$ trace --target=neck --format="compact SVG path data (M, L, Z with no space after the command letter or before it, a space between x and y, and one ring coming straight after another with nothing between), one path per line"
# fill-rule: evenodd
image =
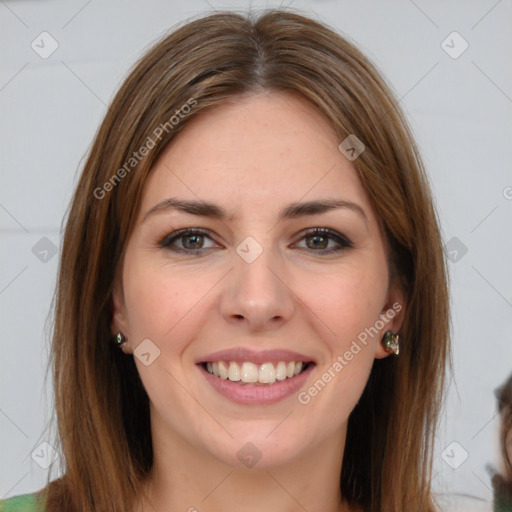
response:
M277 512L293 512L301 509L310 512L348 512L353 510L343 502L340 490L340 477L346 431L336 432L321 445L314 445L281 465L264 466L264 458L251 468L230 466L191 445L181 438L161 439L153 437L154 459L153 468L144 485L144 494L134 512L161 512L171 510L194 512L204 511L213 512L229 510L235 505L246 512L269 510Z

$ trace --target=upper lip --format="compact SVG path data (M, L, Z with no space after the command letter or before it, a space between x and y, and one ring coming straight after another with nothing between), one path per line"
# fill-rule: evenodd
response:
M254 350L249 348L241 347L218 351L197 359L196 364L209 362L226 361L242 361L251 362L257 364L262 364L268 362L278 361L291 362L316 362L312 357L289 350L281 349Z

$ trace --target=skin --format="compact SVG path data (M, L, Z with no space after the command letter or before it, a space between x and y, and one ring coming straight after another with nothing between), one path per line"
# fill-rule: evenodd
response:
M124 348L128 355L145 339L150 339L161 353L149 366L134 358L151 404L151 426L155 458L153 470L145 488L152 503L142 500L135 510L187 510L214 511L229 510L235 502L243 511L349 511L338 490L348 417L361 395L375 359L388 356L380 342L385 330L399 331L405 307L379 331L345 367L306 405L299 403L295 394L271 405L239 405L215 392L195 364L196 358L219 350L242 346L255 349L284 348L309 355L318 362L302 390L312 385L351 345L359 333L372 325L397 302L404 305L402 292L389 281L386 247L377 218L352 163L337 149L340 142L330 126L305 100L288 93L265 92L237 98L201 114L189 123L161 155L145 185L141 208L123 258L122 281L114 284L112 333L121 332L129 339ZM222 220L171 210L161 211L143 219L148 210L168 197L214 202L231 212L234 217ZM280 209L292 202L339 198L360 205L366 217L346 207L279 222L277 216ZM199 248L199 254L174 252L157 244L166 235L181 228L200 228L210 232L210 238L185 237L174 241L174 248ZM354 247L345 249L332 239L316 241L313 235L304 238L305 229L326 226L349 238ZM264 251L253 263L248 263L236 253L236 248L248 235L254 238ZM242 465L236 454L247 442L252 442L263 456L251 469ZM341 247L341 251L322 255L330 247Z

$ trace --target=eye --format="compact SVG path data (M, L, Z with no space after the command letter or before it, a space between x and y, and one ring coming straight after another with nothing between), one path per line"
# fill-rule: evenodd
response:
M345 249L354 247L353 246L352 242L345 236L335 231L328 228L322 228L318 227L307 230L300 240L306 240L307 249L311 249L315 252L322 254L328 254L342 251ZM330 242L337 244L328 248ZM311 240L311 243L308 243L307 240Z
M203 249L208 249L213 247L205 247L203 246L205 238L211 240L211 238L206 231L188 228L186 229L179 230L167 235L157 243L161 247L176 252L196 253ZM179 243L175 246L175 242Z

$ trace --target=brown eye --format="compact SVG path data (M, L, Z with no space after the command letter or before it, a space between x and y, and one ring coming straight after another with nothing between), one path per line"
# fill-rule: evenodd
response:
M319 253L320 254L329 254L335 252L339 252L345 249L353 247L352 242L347 237L328 228L313 228L305 233L301 239L302 240L306 240L306 248ZM334 247L329 247L330 242L335 243Z
M165 236L158 244L160 247L177 252L185 252L196 253L204 249L209 249L214 246L204 247L204 243L207 239L211 240L210 236L205 231L194 229L185 229L183 230L179 230L170 234Z

